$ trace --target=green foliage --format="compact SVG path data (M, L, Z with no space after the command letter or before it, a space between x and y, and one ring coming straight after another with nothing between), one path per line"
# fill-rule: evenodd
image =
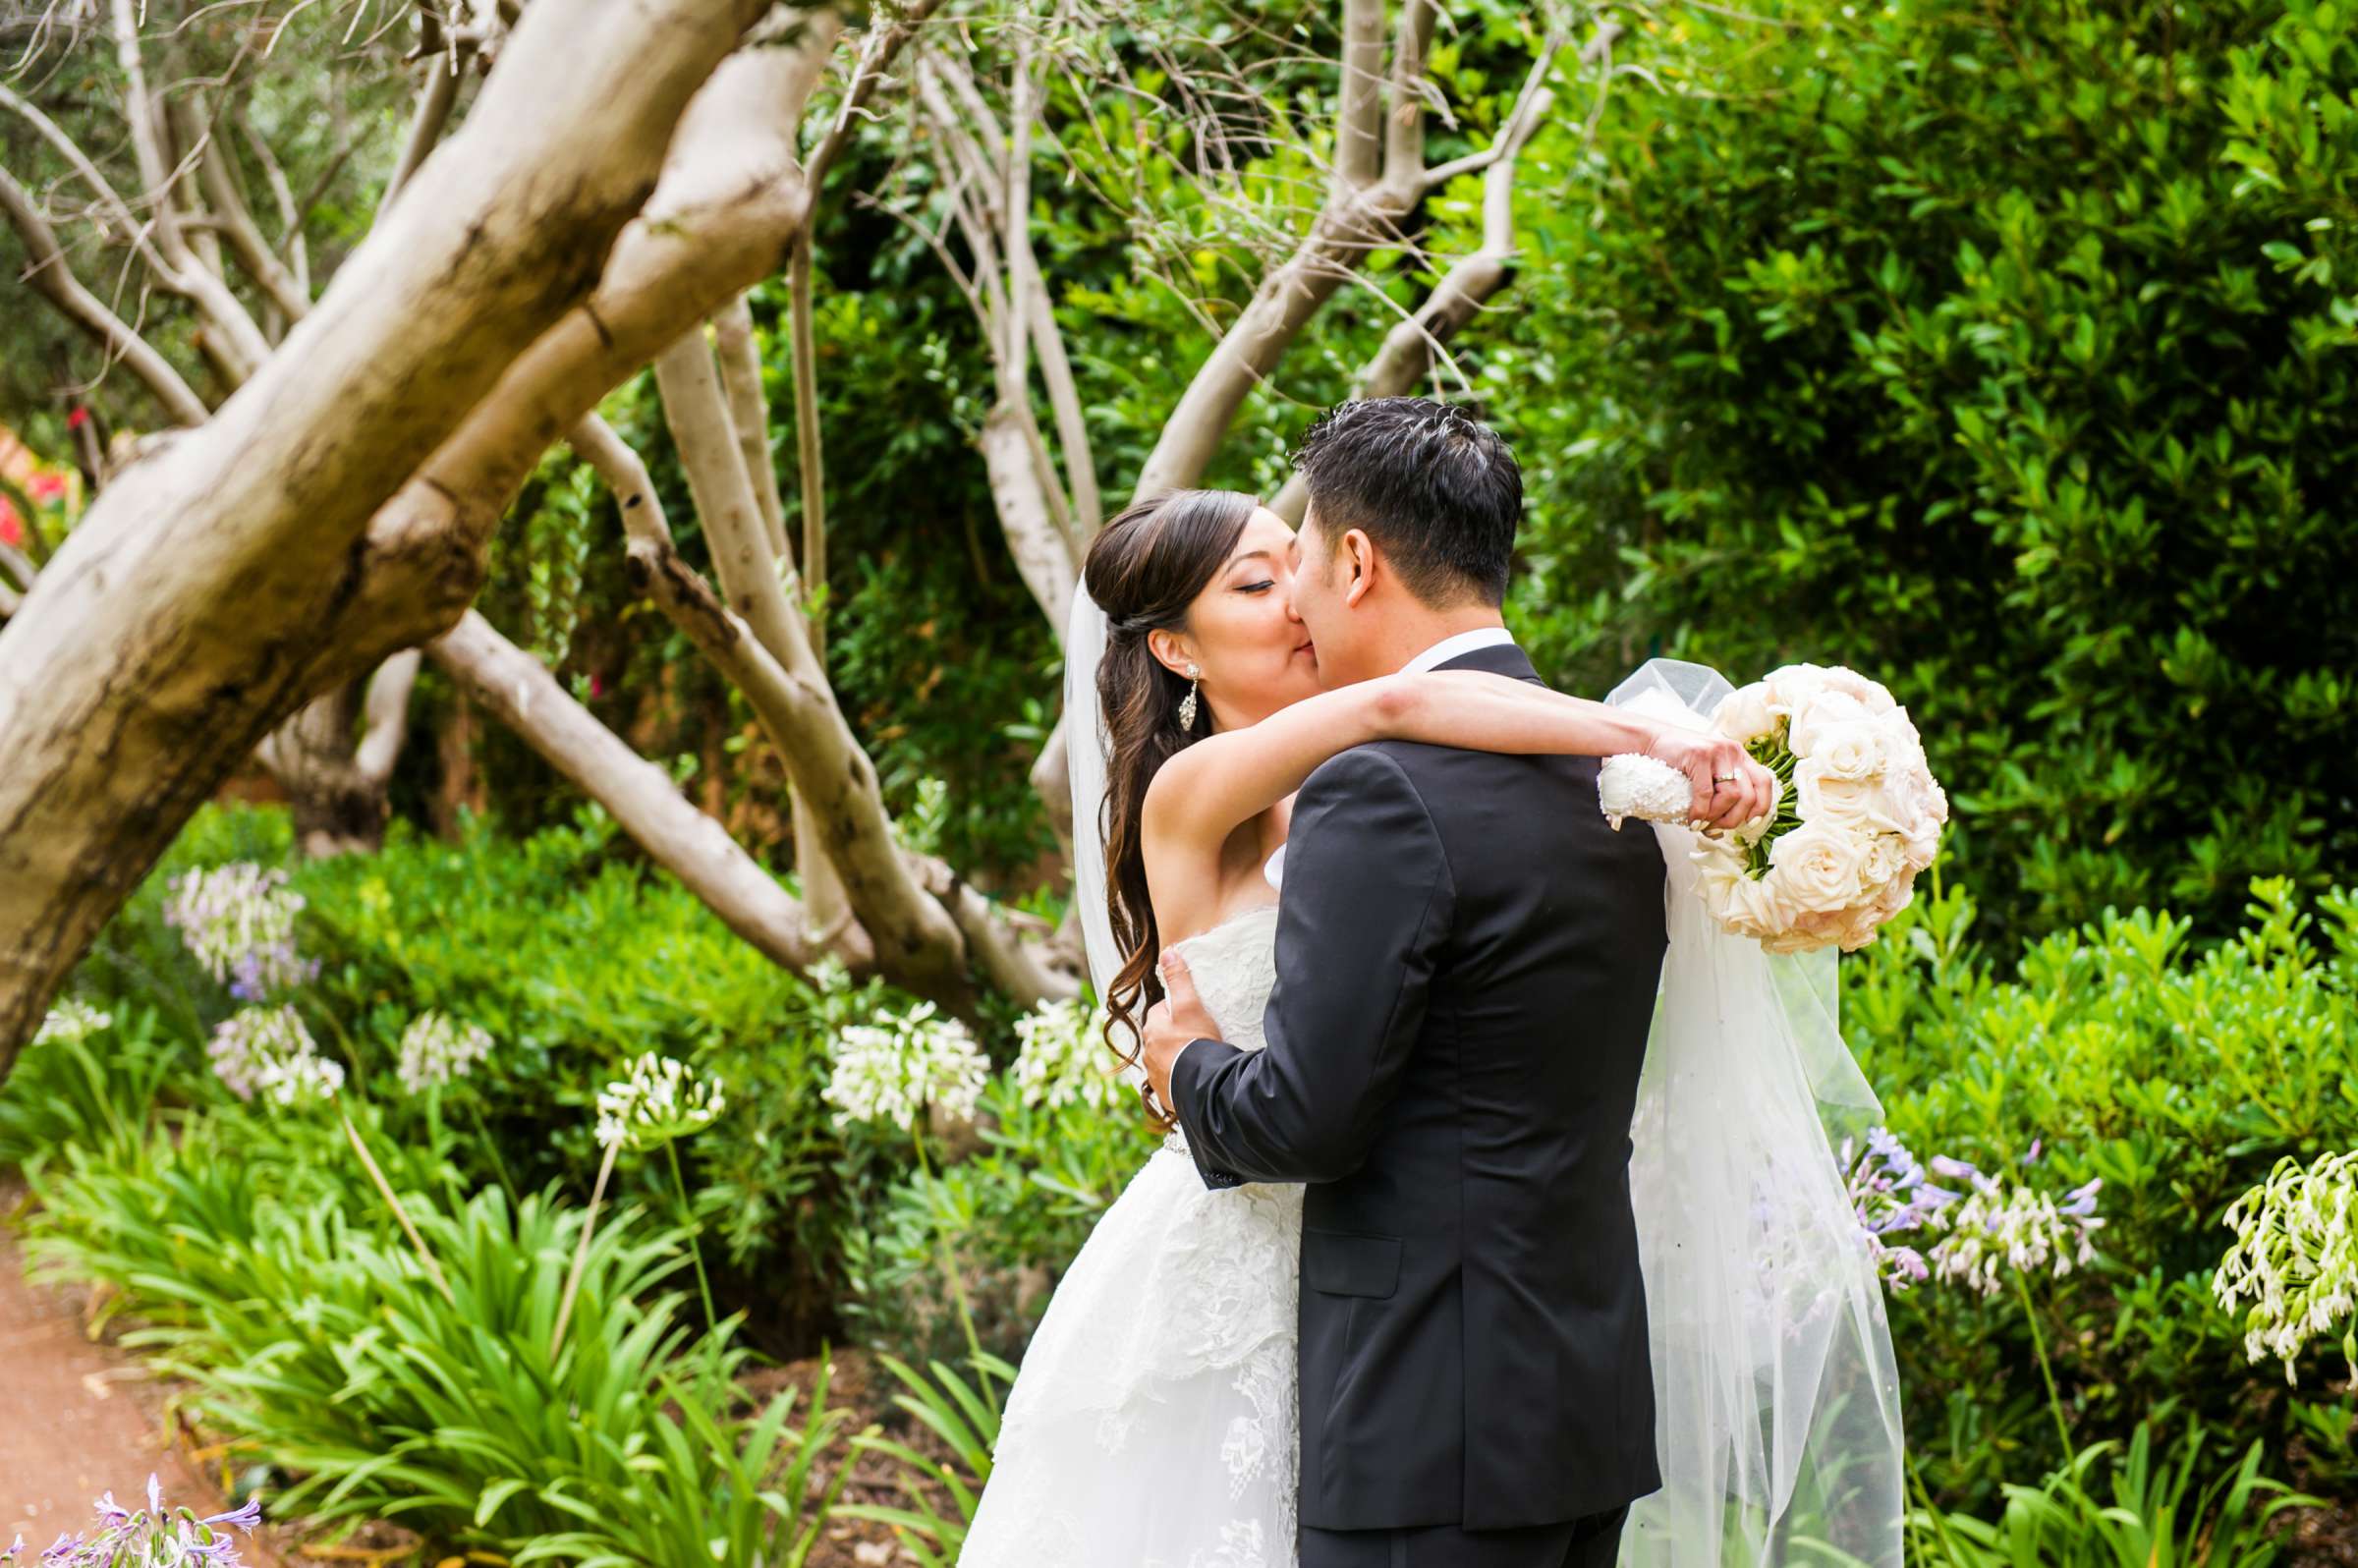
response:
M1843 1022L1901 1140L1921 1154L1949 1153L1993 1173L2035 1163L2040 1183L2056 1191L2102 1177L2099 1266L2029 1283L2077 1431L2118 1433L2163 1398L2184 1393L2190 1412L2239 1443L2261 1437L2280 1453L2309 1394L2286 1389L2274 1362L2247 1363L2240 1324L2212 1300L2212 1273L2234 1237L2220 1224L2225 1208L2288 1152L2358 1145L2358 1091L2350 1086L2347 1043L2358 1027L2358 903L2338 892L2321 899L2322 923L2279 880L2255 882L2243 931L2207 951L2191 946L2189 922L2160 911L2118 915L2028 944L2011 976L2001 977L1973 941L1974 904L1956 889L1924 900L1850 967ZM1934 1484L1950 1498L1986 1499L2019 1447L2058 1462L2023 1319L2011 1296L1990 1302L1934 1284L1892 1302L1915 1452Z
M852 1438L855 1450L879 1454L893 1464L908 1506L901 1508L862 1504L840 1505L837 1514L892 1524L902 1547L924 1568L948 1568L957 1561L991 1471L1006 1390L1012 1385L1017 1370L985 1352L971 1356L972 1383L941 1361L929 1362L927 1374L889 1355L881 1360L905 1391L894 1398L894 1404L929 1430L948 1451L943 1459L872 1430Z
M965 1333L943 1269L955 1266L982 1344L1008 1359L1020 1358L1053 1286L1099 1217L1154 1147L1144 1120L1076 1103L1054 1108L1026 1104L1004 1074L984 1091L980 1149L936 1171L913 1170L891 1182L869 1207L866 1225L845 1233L845 1316L867 1341L923 1358L957 1355Z
M1697 92L1620 92L1600 130L1599 180L1576 201L1524 209L1538 256L1505 322L1493 407L1531 461L1535 519L1513 615L1553 669L1600 690L1656 647L1747 675L1793 656L1849 663L1886 681L1912 709L1958 810L1955 843L1996 927L2016 937L2128 907L2168 903L2209 933L2224 930L2254 874L2319 887L2358 859L2343 776L2358 716L2352 534L2336 509L2358 476L2348 430L2358 384L2350 190L2358 177L2358 33L2320 0L2249 0L2164 9L1904 0L1887 6L1795 6L1771 28L1685 14L1662 28L1724 30Z
M515 1560L599 1564L801 1563L816 1537L819 1515L803 1497L814 1460L835 1435L821 1381L808 1428L790 1428L791 1393L741 1417L733 1319L698 1333L679 1320L679 1296L658 1288L684 1263L678 1233L652 1229L636 1209L609 1215L591 1242L564 1342L551 1351L558 1302L583 1217L545 1194L514 1204L492 1187L452 1211L433 1198L442 1173L371 1125L366 1133L450 1288L447 1299L364 1184L329 1116L262 1115L237 1107L193 1116L143 1148L68 1147L62 1169L35 1171L31 1254L47 1271L115 1285L110 1311L136 1312L143 1325L124 1337L193 1383L199 1416L254 1445L290 1483L277 1507L321 1521L395 1518L437 1540L500 1551Z
M1910 1515L1911 1551L1917 1561L1946 1568L2267 1568L2281 1554L2269 1530L2270 1520L2287 1508L2318 1502L2261 1475L2262 1449L2256 1442L2234 1467L2198 1483L2206 1438L2199 1424L2191 1424L2167 1450L2155 1452L2154 1426L2166 1418L2166 1406L2139 1424L2125 1448L2108 1441L2089 1446L2038 1485L2007 1484L2003 1514L1994 1522L1923 1508Z

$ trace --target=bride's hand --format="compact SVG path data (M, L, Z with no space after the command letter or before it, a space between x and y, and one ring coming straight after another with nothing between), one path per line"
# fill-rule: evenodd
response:
M1679 770L1689 781L1694 793L1690 815L1699 825L1717 830L1733 829L1767 815L1776 805L1778 788L1774 775L1733 741L1712 733L1664 725L1656 730L1646 749L1646 754Z

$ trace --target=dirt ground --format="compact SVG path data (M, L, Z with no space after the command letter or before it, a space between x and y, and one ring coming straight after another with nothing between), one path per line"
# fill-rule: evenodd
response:
M144 1374L131 1357L84 1332L91 1301L84 1290L32 1286L25 1277L24 1256L14 1231L0 1227L0 1546L18 1535L36 1552L63 1532L83 1530L91 1520L91 1501L110 1489L120 1501L142 1498L150 1473L159 1478L167 1500L208 1513L221 1510L221 1491L166 1407L168 1390ZM279 1568L283 1559L259 1549L245 1553L251 1564ZM0 1211L15 1209L20 1193L0 1190Z

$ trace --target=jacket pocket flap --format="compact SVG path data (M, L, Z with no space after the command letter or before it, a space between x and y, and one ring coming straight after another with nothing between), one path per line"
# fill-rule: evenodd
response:
M1305 1229L1302 1246L1302 1282L1307 1288L1326 1294L1380 1298L1395 1293L1401 1264L1401 1241L1391 1237Z

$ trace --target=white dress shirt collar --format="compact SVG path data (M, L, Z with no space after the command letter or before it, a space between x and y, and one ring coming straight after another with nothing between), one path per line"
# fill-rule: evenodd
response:
M1513 637L1505 627L1486 627L1456 634L1439 642L1408 661L1399 673L1418 673L1432 670L1443 663L1476 649L1499 645L1513 645Z

